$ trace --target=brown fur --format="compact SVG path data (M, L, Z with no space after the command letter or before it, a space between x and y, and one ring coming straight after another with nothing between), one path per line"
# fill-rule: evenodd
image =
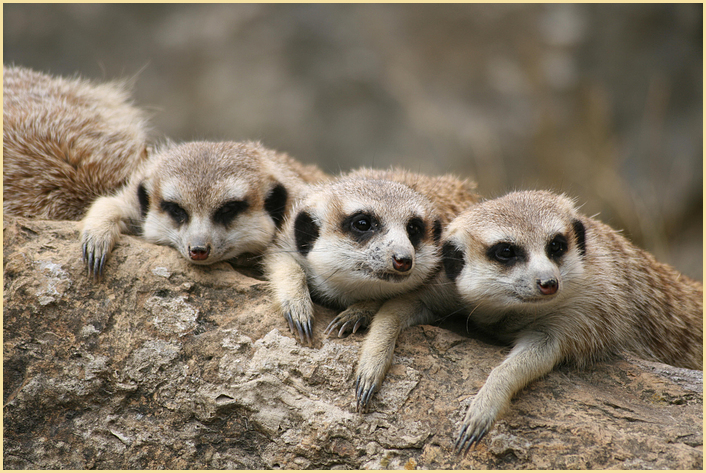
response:
M180 144L166 144L153 153L148 161L134 172L128 184L114 195L100 198L92 205L82 223L82 246L89 273L100 275L107 257L122 233L140 234L150 242L173 246L187 259L196 264L208 264L249 254L259 254L271 243L279 225L295 199L303 193L309 182L326 179L327 175L314 166L305 166L286 155L266 148L257 142L189 142ZM226 208L238 208L226 222L218 218ZM174 219L174 207L186 217L180 222ZM173 208L164 207L165 201Z
M277 246L270 251L266 264L274 295L280 310L289 323L291 329L303 341L312 342L313 309L310 292L321 300L344 310L328 327L328 331L337 330L339 334L367 325L385 300L418 287L426 280L436 274L439 268L438 236L441 229L450 219L452 214L464 205L477 200L473 184L450 176L430 177L400 169L380 170L362 168L343 175L335 181L312 187L305 198L297 205L279 237ZM426 229L426 235L414 252L414 268L396 286L375 278L372 273L362 277L362 268L375 267L382 268L391 262L390 248L401 248L411 244L404 229L412 215L420 217ZM371 213L381 220L381 231L368 241L357 243L341 222L362 209ZM298 250L295 235L297 231L295 222L302 213L310 215L316 227L318 248L306 255ZM385 278L391 272L394 277L401 276L388 268L377 277Z
M369 325L369 329L362 348L357 370L356 395L358 409L365 409L382 382L391 362L397 338L402 330L409 326L433 320L433 315L418 298L419 291L413 291L385 300L359 302L351 305L334 319L327 329L327 333L338 332L339 336L349 330L355 332L358 327ZM396 168L385 170L363 168L351 172L349 176L362 177L368 179L382 179L404 184L431 201L435 207L443 231L450 221L462 211L478 202L478 196L475 192L475 183L451 175L435 176L427 176ZM399 205L398 199L393 196L382 206ZM439 278L438 272L433 278Z
M133 171L147 156L147 121L144 113L129 103L129 96L124 83L92 83L85 80L53 77L21 67L5 66L3 80L3 211L8 214L35 218L79 220L91 202L100 196L108 194L123 185Z
M571 199L544 191L514 192L480 204L460 215L449 227L445 249L445 265L467 307L466 312L477 325L515 345L505 362L492 371L485 385L476 396L466 415L457 445L461 450L479 441L492 425L496 417L508 404L512 395L531 381L547 373L559 362L568 361L581 365L624 351L652 360L701 371L703 364L703 284L682 275L670 266L657 262L652 255L638 248L607 225L578 213ZM498 242L512 244L517 259L505 260L492 256ZM565 252L551 256L551 244L559 234L566 238ZM556 282L556 293L543 294L540 282ZM454 267L461 260L464 266L455 277ZM462 255L451 253L452 247L460 251Z
M360 168L349 173L350 176L358 176L373 179L389 180L402 183L431 200L442 218L444 226L469 206L478 202L479 196L475 191L478 184L467 179L461 179L453 175L429 176L412 172L401 168L393 168L385 170L366 168Z

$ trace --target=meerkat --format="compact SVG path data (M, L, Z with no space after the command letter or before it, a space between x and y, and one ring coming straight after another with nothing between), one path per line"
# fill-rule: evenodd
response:
M646 359L701 371L703 359L703 284L683 275L668 265L657 262L651 254L636 247L609 226L579 213L570 198L545 191L523 191L480 203L464 212L451 223L443 239L444 274L453 282L466 307L465 312L478 327L511 344L513 348L503 363L493 369L484 385L475 396L465 416L455 446L458 452L467 451L484 437L515 393L532 381L548 373L560 362L570 362L581 366L624 350Z
M413 290L432 278L441 269L439 241L443 225L449 221L447 209L438 210L436 203L425 195L434 191L439 183L454 180L450 177L431 178L399 169L383 171L364 168L340 177L334 181L313 187L294 207L276 241L266 257L265 266L276 304L287 322L291 331L303 343L312 344L313 302L342 311L326 329L327 334L339 328L339 336L349 329L355 330L368 324L385 300ZM456 186L447 185L454 205L462 206L462 200L476 200L472 184L465 181L453 181Z
M271 242L293 200L298 197L309 183L327 179L327 175L313 165L304 166L287 155L270 150L256 142L189 142L180 144L168 143L157 149L146 163L136 170L127 185L113 196L99 198L90 208L82 223L81 240L83 255L89 274L98 277L103 273L105 262L121 233L138 234L150 242L173 247L192 264L205 265L234 258L244 254L260 254Z
M98 196L107 195L125 184L135 167L147 159L148 151L147 119L144 112L130 103L127 82L94 83L86 80L55 77L18 66L3 66L3 210L5 214L34 218L68 220L80 220L88 207Z

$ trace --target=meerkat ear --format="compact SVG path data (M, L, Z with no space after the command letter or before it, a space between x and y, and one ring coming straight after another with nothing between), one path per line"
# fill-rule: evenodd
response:
M436 243L440 243L439 242L441 238L442 230L442 225L440 220L436 219L433 224L433 238Z
M450 242L446 242L442 248L442 260L445 272L447 276L450 280L455 282L457 278L460 274L465 264L464 253L456 246Z
M280 228L284 219L288 197L288 193L284 185L277 183L269 192L265 198L264 207L271 217L275 224L276 228Z
M297 216L295 220L294 226L295 240L297 249L302 256L306 256L312 248L314 243L319 235L319 226L314 221L309 213L305 211L301 211Z
M143 220L146 216L149 208L149 196L147 192L143 181L138 186L137 191L138 201L139 201L141 216Z
M579 253L582 257L585 256L586 247L585 242L585 228L583 223L579 219L575 219L571 222L576 239L577 246Z

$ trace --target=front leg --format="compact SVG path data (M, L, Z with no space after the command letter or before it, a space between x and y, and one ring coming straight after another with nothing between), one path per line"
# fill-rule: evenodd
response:
M454 447L458 453L465 453L475 444L479 443L491 428L500 413L508 406L513 395L530 382L550 372L561 359L561 350L558 342L547 334L535 332L521 337L503 363L492 370L484 385L475 396L464 418L461 429Z
M307 278L304 270L292 255L275 247L267 255L265 259L265 270L275 301L279 308L280 312L288 323L290 331L299 338L301 343L312 344L312 330L314 309L307 283Z
M375 315L383 304L383 301L362 301L350 305L349 307L337 315L330 323L324 332L328 337L333 331L338 330L338 338L349 331L354 334L360 327L368 327Z
M138 226L141 218L139 205L135 196L136 191L132 186L123 190L114 196L100 197L92 204L81 223L81 243L83 260L86 265L89 275L96 279L102 276L106 260L119 238L121 233L130 233L131 226Z
M356 409L360 411L366 410L374 393L380 388L392 360L394 350L397 339L402 330L413 325L430 322L435 317L421 301L418 295L407 294L385 302L373 318L366 338L363 344L357 370L356 391Z

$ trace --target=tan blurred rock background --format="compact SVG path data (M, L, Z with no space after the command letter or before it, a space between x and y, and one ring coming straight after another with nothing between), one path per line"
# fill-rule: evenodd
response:
M135 76L134 94L137 104L152 111L155 136L177 139L255 139L333 172L361 165L385 166L397 164L428 173L454 172L476 178L481 194L491 197L516 188L550 188L576 196L586 212L622 230L635 242L692 277L702 278L703 157L702 152L702 6L698 4L558 5L284 5L262 4L212 5L4 4L4 61L52 73L108 80Z

